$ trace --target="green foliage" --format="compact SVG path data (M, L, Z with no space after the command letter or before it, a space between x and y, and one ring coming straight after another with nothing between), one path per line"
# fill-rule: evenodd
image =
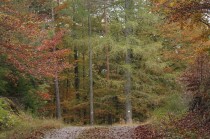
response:
M6 63L5 59L1 59L0 76L0 96L2 96L16 98L18 102L22 104L25 109L32 112L33 113L37 112L38 109L46 103L40 96L39 94L43 92L47 92L46 88L48 87L43 81L39 81L36 79L27 75L25 75L17 71L16 70L15 68L9 65L6 65Z
M8 80L7 82L6 77L10 71L8 67L6 66L5 65L5 59L6 57L2 55L0 55L0 93L1 91L0 95L2 93L6 93L7 89Z
M164 49L162 44L162 39L159 35L157 26L161 24L161 17L153 13L149 4L144 1L138 0L134 1L138 3L129 11L125 11L130 13L126 25L123 20L125 17L125 12L123 9L119 10L119 7L123 7L123 2L115 5L110 4L106 11L109 15L109 21L107 26L108 32L105 34L104 30L105 26L101 21L103 18L103 10L101 10L102 3L94 3L91 11L92 23L92 35L90 40L93 50L93 67L94 89L94 101L95 117L96 123L105 123L118 122L122 119L124 119L125 109L125 98L124 89L125 79L124 75L126 70L131 72L132 88L131 96L133 108L133 118L137 121L143 121L152 116L153 114L153 110L157 111L156 108L170 109L168 110L170 111L177 106L176 111L182 110L182 106L178 106L179 103L167 101L174 98L178 102L183 101L177 97L173 96L172 90L177 93L180 89L175 80L176 76L176 72L166 73L165 70L170 65L162 56ZM77 50L78 54L79 86L79 90L76 91L75 86L75 70L73 69L64 72L60 81L61 97L64 112L63 115L66 122L83 124L89 122L89 94L88 73L89 69L88 64L88 50L89 40L87 32L88 30L87 11L83 0L79 1L73 1L66 3L68 8L62 10L57 14L63 18L72 20L69 27L71 31L69 34L64 37L63 46L68 47L72 50ZM107 70L106 63L107 49L109 52L110 80L106 79ZM125 64L125 54L129 48L131 51L131 64ZM129 28L130 31L129 36L125 37L125 25ZM74 61L74 53L68 57L70 62ZM76 98L76 93L78 93L80 97ZM70 13L65 11L73 11ZM54 109L50 112L53 113Z
M0 137L1 139L12 138L20 139L27 138L40 138L44 133L45 132L51 129L58 128L60 128L64 126L64 124L60 121L55 120L51 119L40 119L36 117L32 117L31 114L27 114L17 109L19 106L9 99L5 97L0 97Z
M0 68L0 92L6 92L6 88L7 82L4 78L5 78L5 76L8 72L6 69L2 68Z
M11 128L16 125L17 125L19 121L16 114L14 112L10 105L13 104L11 101L6 98L0 98L0 130Z
M167 117L171 115L181 116L183 114L187 111L188 107L187 99L184 99L182 94L173 91L168 94L168 92L165 97L160 100L156 102L158 107L154 110L153 114L153 118L159 121L160 120Z
M131 4L128 10L124 10L124 0L112 3L114 1L109 1L107 12L108 16L107 29L102 21L105 13L103 13L104 1L95 2L91 4L91 14L92 36L88 36L88 12L85 0L67 0L61 4L53 3L55 7L55 25L57 29L65 28L66 32L61 45L56 49L67 48L73 50L67 59L63 59L60 61L67 60L71 63L75 63L73 68L66 70L59 76L60 94L61 102L63 110L63 116L65 121L77 124L85 124L89 123L89 79L88 71L89 73L88 61L89 52L88 47L90 42L93 52L93 64L94 104L96 123L101 124L108 124L120 122L125 116L125 98L124 87L126 82L125 75L126 71L131 73L131 80L132 84L131 91L131 97L133 113L133 119L138 122L143 121L150 117L161 118L168 114L182 114L186 109L186 105L181 102L185 101L178 92L182 92L175 80L178 74L184 67L182 61L176 63L164 59L163 53L168 45L172 46L167 40L163 40L160 36L158 27L162 22L161 17L153 12L148 1L140 0L132 0ZM12 97L16 98L27 111L36 114L39 109L44 107L45 112L52 116L54 115L55 107L53 98L46 106L47 101L40 96L43 92L50 93L54 97L54 85L47 79L43 79L39 80L26 74L18 72L15 68L7 64L6 60L0 61L0 95ZM48 0L37 0L35 1L28 1L29 9L24 11L23 14L31 11L41 18L51 19L51 7L52 2ZM126 65L125 58L127 50L131 50L131 62ZM26 37L15 34L14 38L29 43ZM109 63L110 69L110 79L106 78L107 72L107 63ZM54 30L50 30L47 35L52 36ZM18 7L23 4L13 3ZM129 33L125 35L126 27ZM126 20L125 19L125 14L129 15ZM3 111L3 117L7 116ZM175 50L170 48L171 52ZM174 69L179 72L173 72ZM168 68L173 70L167 70Z
M39 96L39 93L46 91L46 85L42 84L41 85L37 84L36 80L32 78L25 78L19 77L17 84L17 87L13 88L16 92L16 96L17 94L20 98L20 101L23 105L24 103L24 108L28 111L33 112L31 113L36 113L39 108L45 104L45 101L42 100L41 96Z

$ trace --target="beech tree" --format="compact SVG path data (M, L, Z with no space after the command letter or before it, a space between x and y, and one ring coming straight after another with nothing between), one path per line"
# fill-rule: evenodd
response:
M62 42L62 39L65 33L61 30L55 33L52 37L48 35L51 29L43 29L42 25L46 24L46 18L48 22L51 19L47 16L42 17L36 13L30 13L25 14L20 11L14 10L16 5L12 5L12 2L7 2L1 6L1 16L0 24L2 24L1 29L6 32L1 32L3 37L1 41L1 45L0 52L1 55L6 55L8 63L9 62L22 73L25 75L29 75L34 77L38 79L49 78L55 78L56 102L57 110L56 114L58 118L61 118L59 99L58 74L66 68L70 68L70 64L66 62L66 58L69 54L70 51L67 49L61 49L57 50L56 46Z
M60 43L63 35L63 31L58 33L51 39L45 37L43 36L47 34L47 30L43 31L40 27L40 23L38 23L43 21L39 20L37 16L33 14L29 14L26 21L22 20L27 17L19 12L12 9L12 6L8 4L9 5L3 5L1 9L2 9L1 18L2 29L6 31L2 35L1 46L0 50L1 54L6 54L8 61L12 63L15 67L21 71L38 77L45 76L54 76L54 72L55 70L54 66L55 58L59 59L63 58L70 53L67 49L54 52L48 51L56 45ZM68 63L63 62L60 66L55 68L59 71L61 71L65 68L68 67ZM20 35L27 36L26 40L17 39L15 34ZM40 42L38 41L40 37L44 37ZM14 20L17 21L13 25ZM28 42L30 38L30 43ZM34 44L38 43L39 45Z

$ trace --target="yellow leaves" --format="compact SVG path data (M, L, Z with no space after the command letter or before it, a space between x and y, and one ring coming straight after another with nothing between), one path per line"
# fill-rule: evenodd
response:
M177 2L173 0L152 0L153 3L156 3L159 7L159 5L167 7L174 7L175 6Z
M209 48L210 48L210 40L209 40L205 42L204 43L203 45Z
M8 27L12 27L13 28L18 26L19 24L20 26L20 20L17 18L13 16L2 13L0 13L0 24L3 26Z
M195 51L199 54L203 52L210 51L210 40L203 42L199 48L200 49L198 49Z
M173 71L174 70L170 67L168 66L164 68L164 73L172 73Z
M57 18L56 21L57 24L61 23L65 24L66 29L67 28L73 26L74 23L72 19L69 17L67 17L61 16Z
M55 12L61 11L62 10L68 7L68 3L67 2L63 2L65 3L61 4L55 8Z
M152 2L157 3L159 5L163 4L168 0L152 0Z
M191 16L191 17L184 20L183 21L182 17L177 16L176 18L182 18L179 20L173 20L164 24L160 29L161 29L165 37L170 39L173 41L170 41L170 45L175 46L179 45L180 43L183 47L179 50L178 54L175 54L174 51L169 52L166 57L174 58L179 59L187 59L187 61L191 61L189 60L194 58L192 56L196 57L196 55L198 55L202 54L202 53L210 50L210 45L209 38L210 32L208 27L202 23L200 21L201 17L201 13L196 13Z
M3 2L10 2L12 0L0 0Z
M169 5L170 7L174 7L175 6L175 2L171 2Z
M204 49L201 47L197 47L199 48L196 48L195 52L199 55L203 54L204 53Z

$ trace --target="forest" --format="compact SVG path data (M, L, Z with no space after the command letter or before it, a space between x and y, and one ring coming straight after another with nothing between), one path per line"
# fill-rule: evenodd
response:
M210 13L210 0L205 0L0 0L0 139L61 139L65 138L74 139L164 139L185 139L210 138Z

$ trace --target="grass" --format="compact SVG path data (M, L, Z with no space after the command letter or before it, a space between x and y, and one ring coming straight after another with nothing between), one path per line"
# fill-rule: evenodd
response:
M153 111L151 119L154 119L152 120L157 122L161 121L162 119L166 120L170 117L168 116L171 115L181 116L186 112L188 107L187 108L187 103L184 102L188 101L184 99L182 95L178 93L173 93L175 94L171 94L165 98L165 103L161 106L158 108L157 108Z
M19 118L19 119L14 126L8 129L3 129L5 130L0 131L0 139L23 139L30 138L37 139L42 137L46 131L51 130L49 129L61 128L65 126L63 122L53 119L46 119L34 118L29 115L22 113L18 116Z

